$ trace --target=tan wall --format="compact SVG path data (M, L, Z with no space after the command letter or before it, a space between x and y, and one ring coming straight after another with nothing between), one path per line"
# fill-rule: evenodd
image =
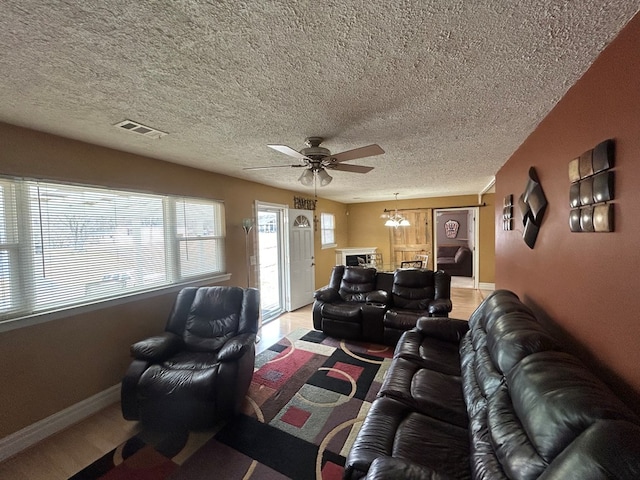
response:
M129 363L128 347L131 343L162 330L176 294L167 294L145 300L139 300L0 334L0 360L3 376L0 398L0 438L36 422L119 383ZM150 192L219 199L225 201L227 232L227 271L233 275L228 284L245 286L246 282L245 239L241 224L243 217L253 217L255 200L293 206L293 196L311 196L276 188L54 136L0 123L0 174L106 186ZM383 209L393 207L393 202L347 205L319 198L315 214L319 221L321 211L335 214L337 249L352 246L376 246L388 254L388 233L380 218ZM487 228L493 233L493 215L487 215L481 207L481 282L493 282L493 241L489 247ZM320 232L316 230L315 238L316 272L316 287L326 284L335 261L335 248L320 249ZM399 202L400 207L437 207L475 204L477 196ZM493 195L486 195L484 201L492 203ZM250 250L255 237L250 235ZM255 286L255 273L251 281Z
M385 220L380 217L386 210L395 209L397 204L394 200L382 202L360 203L348 205L349 247L377 247L382 254L385 262L391 258L389 228L384 226ZM483 283L493 283L495 271L494 264L495 255L494 242L495 237L494 194L485 194L482 200L487 206L479 208L480 217L478 222L479 234L479 281ZM398 200L397 209L430 208L444 208L477 205L479 201L477 195Z
M324 199L319 199L317 204L315 213L317 217L318 225L314 238L316 255L315 282L317 288L326 285L329 279L331 270L335 263L335 249L348 246L348 224L347 207L343 204ZM330 213L334 215L335 219L335 235L336 247L322 249L319 225L321 213Z
M527 303L568 335L568 343L582 350L596 368L603 370L605 379L615 384L617 388L640 397L640 324L639 320L640 302L638 273L640 269L640 95L639 89L640 65L637 59L640 48L640 16L636 16L540 124L496 175L496 219L502 215L501 202L505 195L512 194L516 200L524 189L529 168L534 166L549 204L534 248L530 249L523 243L519 207L514 208L515 231L504 232L496 221L496 287L513 289ZM615 164L615 233L570 233L568 162L606 139L614 139L616 145Z
M87 314L73 316L0 334L0 360L3 376L0 398L0 438L46 417L119 383L129 363L128 347L131 343L162 330L176 294L167 294L153 299L133 301L120 306L101 309ZM0 174L101 185L152 192L218 199L225 201L227 234L226 246L227 270L232 275L229 285L246 285L245 239L241 226L242 218L253 216L255 200L293 206L293 197L301 194L83 143L0 123ZM338 225L338 244L345 245L347 236L345 207L339 203L320 199L318 203L319 211L335 212ZM333 250L320 250L320 235L316 233L317 276L325 282L335 258ZM252 234L250 248L254 248Z

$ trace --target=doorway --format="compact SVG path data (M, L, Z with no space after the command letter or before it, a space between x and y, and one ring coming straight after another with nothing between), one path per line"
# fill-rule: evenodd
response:
M434 210L434 251L435 269L442 269L451 274L452 280L451 286L462 288L478 288L478 239L478 232L476 221L478 214L478 208L460 208L438 209Z
M285 311L285 302L287 279L285 265L285 259L287 236L287 206L256 202L256 208L258 248L258 270L260 297L260 304L263 324L275 319Z

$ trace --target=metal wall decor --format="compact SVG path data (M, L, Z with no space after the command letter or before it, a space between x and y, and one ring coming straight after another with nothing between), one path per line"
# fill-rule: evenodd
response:
M315 210L316 206L317 200L294 196L293 199L294 205L294 209L311 210Z
M519 204L522 216L523 226L524 224L523 238L528 247L533 249L535 244L547 204L547 201L534 168L530 167L528 174L528 179L525 190L519 198Z
M454 239L457 237L460 225L458 221L453 219L449 219L444 223L445 234L448 239Z
M512 230L513 226L512 222L513 214L513 195L509 194L504 197L503 210L503 230L508 231Z
M569 162L569 178L571 183L569 191L569 201L571 209L569 216L569 227L572 232L613 232L613 203L607 203L614 199L614 172L610 171L614 163L614 141L610 139L602 142L595 147Z

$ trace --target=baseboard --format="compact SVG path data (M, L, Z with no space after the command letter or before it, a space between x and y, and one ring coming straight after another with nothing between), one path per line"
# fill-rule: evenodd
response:
M478 289L483 290L488 290L492 291L495 290L495 283L490 283L480 282L478 286Z
M120 400L120 384L111 387L99 393L16 432L0 439L0 462L48 437L92 415L102 409Z

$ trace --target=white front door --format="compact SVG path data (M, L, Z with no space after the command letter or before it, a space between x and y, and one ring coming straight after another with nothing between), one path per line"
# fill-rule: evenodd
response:
M290 283L289 290L289 300L286 310L293 311L313 302L313 295L315 288L314 236L313 231L313 211L289 209L289 270L289 279Z

